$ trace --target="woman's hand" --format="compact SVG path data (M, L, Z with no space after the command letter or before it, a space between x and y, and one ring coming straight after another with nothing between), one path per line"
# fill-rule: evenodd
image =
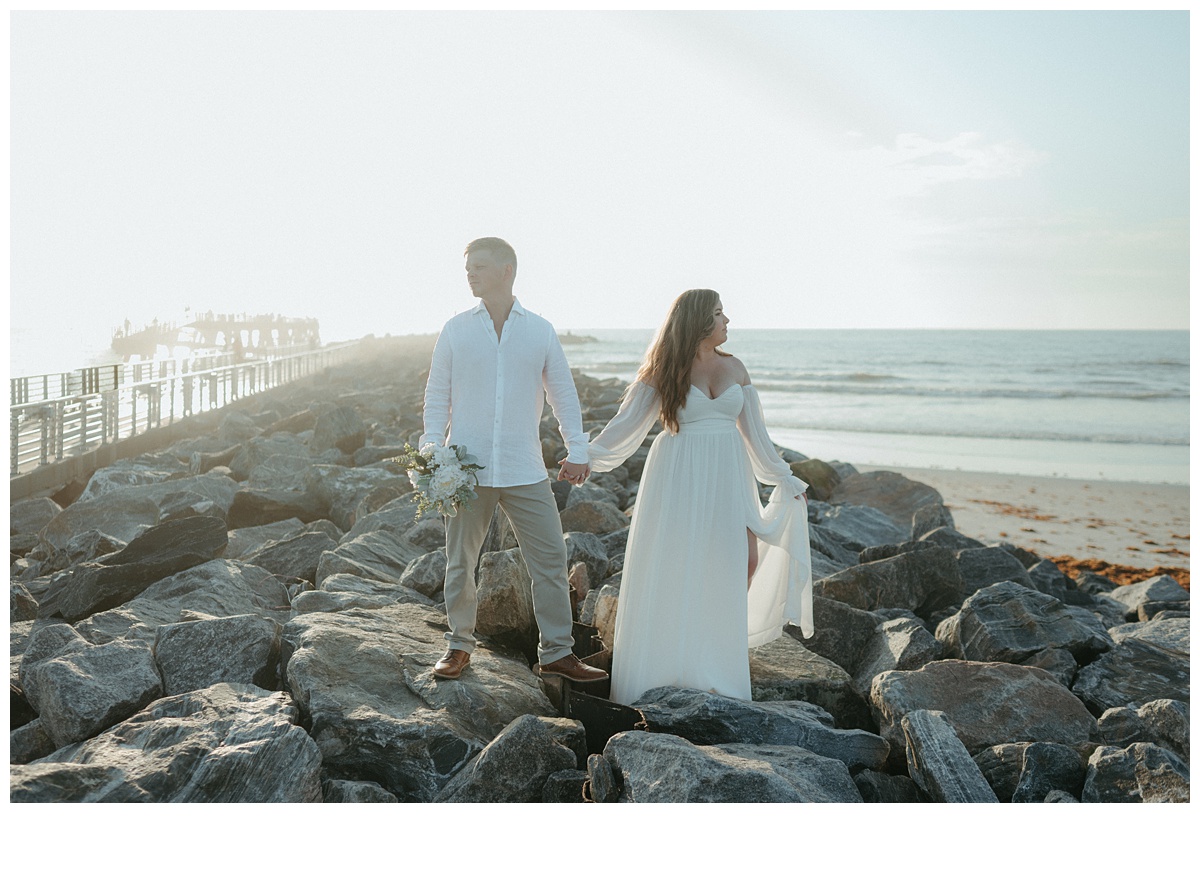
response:
M580 485L586 481L590 474L590 467L587 463L580 464L568 462L565 458L559 462L561 469L557 480L566 480L575 485Z

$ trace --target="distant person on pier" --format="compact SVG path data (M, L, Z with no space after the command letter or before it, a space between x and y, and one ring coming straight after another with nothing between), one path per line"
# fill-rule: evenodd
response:
M457 679L467 667L476 644L475 631L478 604L474 572L495 508L499 506L511 522L532 580L533 607L540 634L537 653L541 673L583 683L607 679L606 672L583 664L573 653L572 617L562 525L541 449L539 426L545 396L549 399L569 451L558 477L579 485L588 478L587 437L583 429L580 405L570 368L552 324L525 309L512 292L518 262L513 248L499 237L473 240L465 249L467 282L478 304L447 321L436 342L425 394L423 444L462 446L484 466L478 474L477 498L446 520L447 567L444 590L448 624L448 649L432 669L435 677Z

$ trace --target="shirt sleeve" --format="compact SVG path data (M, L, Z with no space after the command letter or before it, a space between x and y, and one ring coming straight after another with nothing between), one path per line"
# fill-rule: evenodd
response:
M755 477L764 483L774 485L793 495L799 495L807 489L807 483L793 475L789 465L782 460L771 441L767 431L757 390L752 385L744 385L743 389L744 397L743 408L737 420L737 426L743 438Z
M543 383L548 400L559 423L559 430L568 451L567 461L578 464L585 464L588 460L588 449L587 436L583 429L580 402L568 362L556 333L550 328L546 362L543 372Z
M447 435L451 412L451 382L452 352L451 339L447 325L442 330L435 344L424 397L423 422L423 432L420 439L419 447L431 442L440 446L446 444Z
M632 455L640 446L658 418L660 402L658 391L639 379L627 391L617 413L589 445L588 450L592 472L605 472L616 468Z

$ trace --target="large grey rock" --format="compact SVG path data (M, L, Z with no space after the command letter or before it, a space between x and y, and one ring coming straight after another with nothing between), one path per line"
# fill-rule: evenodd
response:
M294 596L292 600L292 609L295 615L317 612L337 612L357 608L368 610L400 603L406 603L444 610L444 606L437 605L430 599L406 587L395 585L385 592L309 590Z
M72 623L96 613L113 608L125 603L157 581L220 556L225 549L227 534L225 523L220 518L197 516L158 524L135 537L124 549L97 562L78 566L55 580L40 603L39 614L44 617L60 616Z
M1029 741L1079 744L1095 739L1096 721L1076 697L1043 670L1003 663L980 663L956 660L940 660L913 671L888 671L874 678L870 694L871 706L879 721L880 733L898 750L902 742L900 722L905 714L921 709L943 711L970 754L999 743Z
M959 605L963 599L963 582L953 553L941 547L930 548L900 553L892 557L852 567L817 582L814 586L814 595L837 600L863 610L872 611L884 608L901 608L913 611L924 618L939 610Z
M835 663L808 650L792 634L786 634L772 642L749 650L752 697L754 701L803 701L819 706L833 716L839 727L870 729L871 719L866 703L854 688L850 675ZM795 629L787 626L784 631Z
M210 516L226 521L234 498L239 489L239 484L221 469L215 469L202 475L191 475L129 488L132 491L145 493L158 504L161 521L165 521L196 516Z
M56 553L63 552L72 538L82 533L94 531L127 544L144 529L159 523L160 517L158 503L138 487L110 492L91 500L73 503L53 518L39 533L43 548L52 558Z
M345 454L352 454L366 444L366 425L356 410L349 406L341 406L320 414L316 419L309 448L312 453L320 454L334 447Z
M48 497L31 497L10 502L10 535L37 534L43 529L62 511L62 507Z
M996 796L966 748L956 734L953 724L939 710L913 710L904 715L901 722L910 777L929 799L935 802L962 803L998 803Z
M122 793L141 792L131 799L153 802L320 802L321 762L318 747L298 724L298 713L290 697L282 692L270 692L251 686L222 683L204 690L161 699L126 721L91 740L61 749L26 769L55 767L66 776L74 772L73 791L64 791L58 802L80 799L112 799L112 786Z
M943 546L956 554L966 549L984 548L985 544L976 539L967 536L948 526L942 526L929 531L921 535L917 541Z
M1053 790L1068 792L1075 800L1081 795L1085 777L1084 761L1078 751L1065 745L1040 742L1033 742L1023 751L1021 772L1011 802L1022 803L1041 803Z
M324 803L395 803L399 802L397 798L375 782L358 781L339 779L326 779L322 785L322 798Z
M814 562L814 579L820 579L859 563L859 543L851 542L841 535L819 523L810 524L810 546L811 556ZM822 568L821 572L816 571L817 566Z
M1122 749L1102 745L1094 751L1089 760L1082 802L1091 803L1135 802L1139 803L1190 802L1190 774L1187 764L1170 751L1149 743L1134 743Z
M283 520L259 526L237 528L229 531L226 550L223 557L233 560L240 560L266 546L277 543L306 530L305 524L296 518L288 518Z
M151 797L135 783L131 782L120 768L98 765L92 766L73 763L34 763L26 765L10 765L10 803L91 803L95 802L114 803L151 802Z
M427 518L412 525L405 534L405 539L427 552L445 548L446 540L445 523L443 519Z
M409 496L402 496L391 500L376 510L359 518L342 539L343 543L368 532L381 531L401 537L409 545L415 547L416 551L412 553L412 558L429 550L423 542L410 538L418 526L431 522L440 523L437 518L419 518L415 501Z
M325 552L335 550L339 543L328 534L320 531L303 531L272 543L268 543L244 556L243 561L260 567L279 577L303 579L315 583L321 557Z
M942 504L943 500L935 489L925 484L911 480L896 472L884 471L874 471L864 473L842 474L843 480L834 490L829 501L838 505L867 505L880 510L905 532L911 530L914 513L925 506Z
M320 558L314 583L319 588L324 588L324 580L335 574L350 574L387 583L398 583L411 562L425 554L421 549L405 539L401 533L385 530L371 530L352 536L353 529L334 550L324 552Z
M447 565L447 556L444 549L438 549L427 553L409 563L399 580L400 584L431 598L444 588Z
M33 620L38 616L38 603L24 584L14 581L10 581L10 623Z
M1000 802L1011 802L1021 777L1024 760L1024 752L1032 742L1009 742L987 747L974 753L973 757Z
M541 793L541 801L545 803L584 803L584 787L588 780L588 773L584 770L569 769L555 772L548 777Z
M1070 608L1059 599L1012 582L1002 582L981 589L964 602L959 611L938 625L936 637L946 645L948 656L972 661L1021 663L1039 652L1049 649L1064 649L1081 662L1087 662L1112 647L1112 640L1099 621L1086 612Z
M1048 559L1043 559L1032 565L1027 570L1033 585L1037 590L1071 604L1080 604L1080 595L1075 589L1073 582L1058 567L1054 562Z
M941 528L955 529L955 523L951 512L943 503L930 503L919 507L913 514L909 540L918 541L928 533Z
M872 682L878 674L892 670L915 670L944 657L944 646L917 619L910 617L897 617L878 624L863 651L862 658L854 675L854 685L864 696L869 695Z
M260 487L247 487L238 491L234 497L228 515L228 523L231 528L256 527L290 519L295 519L303 523L311 522L325 517L328 510L313 493L307 490L283 489L271 489Z
M958 566L963 580L963 595L964 599L983 589L1002 582L1014 582L1028 589L1034 589L1033 582L1026 569L1017 558L999 546L993 546L980 549L966 549L957 553Z
M571 719L525 715L513 720L445 786L436 798L437 802L525 803L538 801L549 777L556 772L579 769L586 755L586 735L581 723Z
M873 637L880 618L876 614L853 607L836 600L816 596L813 600L814 636L804 639L804 645L807 649L832 661L853 675L857 670L864 650Z
M865 803L922 803L924 799L921 791L907 775L896 775L868 770L864 770L854 775L854 781Z
M153 650L154 659L162 678L164 694L168 696L207 688L219 682L250 684L269 690L278 688L281 635L281 625L274 620L254 614L169 624L158 627Z
M1098 720L1099 739L1105 744L1120 748L1139 742L1151 743L1170 750L1186 762L1190 762L1190 705L1186 702L1168 699L1160 699L1145 703L1135 709L1130 707L1113 707L1105 711Z
M1190 701L1190 658L1138 638L1128 637L1119 642L1106 654L1080 670L1072 691L1097 717L1112 707L1136 707L1154 700L1164 699Z
M678 803L861 802L861 796L842 761L826 758L794 746L729 744L699 746L673 735L631 731L618 733L609 740L602 754L618 778L619 802L648 803Z
M476 647L469 666L458 680L438 680L430 670L444 650L445 619L435 611L415 605L401 604L368 611L354 609L338 613L310 613L295 618L284 628L286 684L309 719L311 733L321 749L327 771L340 776L376 781L403 801L432 801L448 781L511 721L521 715L553 716L557 714L526 663L496 655L485 647Z
M102 645L70 645L43 658L32 641L33 654L28 650L21 667L20 678L25 695L38 713L46 732L57 747L84 740L131 716L162 694L162 685L149 648L143 643L114 642ZM34 633L34 639L47 633Z
M10 747L9 758L10 764L25 764L48 755L54 751L56 746L40 718L35 718L10 730Z
M276 432L255 437L244 444L228 464L234 480L247 481L257 473L257 485L266 489L289 488L295 486L295 479L290 477L282 481L271 481L267 475L267 469L273 468L271 460L277 457L289 457L303 460L306 466L311 464L306 444L291 432Z
M94 471L79 497L79 501L87 501L112 491L161 482L188 475L189 466L173 456L144 454L130 459L122 459Z
M404 474L389 467L346 468L335 465L316 465L313 469L314 479L312 492L327 509L329 519L341 529L348 530L361 518L398 498L409 498L413 488Z
M75 625L75 629L90 642L98 644L121 639L136 639L151 645L159 626L183 621L252 614L274 619L285 619L289 611L286 588L268 572L252 565L218 559L194 567L153 584L132 600L117 608L95 614Z
M582 532L602 536L629 526L630 517L621 512L614 504L606 501L593 501L591 502L582 502L569 506L560 513L560 519L564 532Z
M595 626L601 639L611 649L615 641L615 623L620 594L619 582L613 577L610 581L598 589L591 589L579 609L579 618L581 622Z
M584 798L590 802L605 803L613 803L618 802L620 795L620 784L616 772L611 764L603 754L589 754L587 761L587 774Z
M612 490L589 481L572 487L568 494L565 507L569 508L584 503L607 502L619 510L621 506L620 497Z
M484 553L479 564L477 594L478 602L476 632L496 642L529 654L535 652L539 635L533 610L530 575L519 549Z
M595 534L576 531L564 533L564 541L567 551L567 566L571 567L578 562L584 563L587 568L589 581L592 587L597 587L608 577L609 557L605 543Z
M818 527L823 531L831 532L846 542L858 544L863 547L904 542L908 539L908 527L902 528L891 520L884 512L870 506L860 505L837 505L823 512L818 519Z
M1172 617L1156 617L1148 621L1122 624L1108 630L1114 642L1120 643L1133 639L1152 645L1183 658L1190 658L1190 618Z
M805 459L791 462L790 467L793 475L799 478L809 485L810 499L827 501L841 481L841 477L833 466L819 459Z
M1118 587L1112 590L1109 595L1126 606L1128 619L1136 618L1139 606L1148 602L1177 602L1182 603L1190 601L1190 594L1171 577L1161 575L1137 583Z
M645 692L632 706L643 715L645 731L675 735L701 745L736 743L759 745L773 744L797 746L820 755L840 760L852 773L862 769L880 769L886 762L889 745L877 735L857 729L836 729L831 715L819 706L799 701L749 702L695 690L664 687Z

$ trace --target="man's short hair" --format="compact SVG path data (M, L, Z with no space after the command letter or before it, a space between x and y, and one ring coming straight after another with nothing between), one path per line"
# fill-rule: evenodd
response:
M488 250L500 263L511 264L515 275L517 260L515 252L511 245L501 238L495 237L484 237L473 240L469 243L464 251L464 256L474 251L481 250Z

